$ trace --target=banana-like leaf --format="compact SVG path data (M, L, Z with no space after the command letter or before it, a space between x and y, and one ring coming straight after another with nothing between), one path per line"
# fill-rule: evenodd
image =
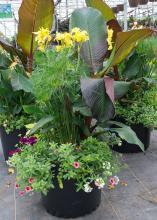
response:
M144 29L133 30L126 32L119 32L117 35L116 43L114 48L112 52L104 70L99 73L99 76L104 76L107 71L113 66L114 66L118 65L121 61L125 59L135 47L136 45L139 41L144 39L153 34L153 30L149 29L150 28L146 28Z
M70 20L70 28L78 27L82 30L84 30L88 32L89 36L89 41L85 42L82 46L81 51L81 55L84 60L88 65L91 73L94 73L103 69L103 61L108 48L106 39L107 37L106 27L104 19L101 13L101 12L96 9L92 8L82 8L80 9L76 9L73 13Z
M143 144L139 139L136 134L130 127L125 125L122 123L114 121L110 121L109 124L115 125L119 127L120 128L110 128L110 131L118 133L118 134L120 137L122 139L128 142L128 143L137 145L142 149L140 150L144 151L144 146Z
M23 52L28 56L29 55L33 52L37 45L34 39L34 35L33 32L38 32L41 27L50 29L51 30L53 22L54 7L54 3L53 0L23 0L22 4L19 10L19 23L17 41L18 45L22 48Z
M113 35L113 39L115 39L118 32L122 31L122 29L119 24L113 11L103 0L86 0L86 4L88 7L92 7L97 9L101 12L103 16L105 21L109 27L109 29L113 29L114 33Z
M114 116L114 107L113 103L110 99L106 92L106 90L104 81L103 77L102 79L82 78L81 81L81 88L82 94L87 105L90 109L92 113L92 117L98 120L99 123L102 123L110 119Z
M21 72L17 72L14 70L11 75L11 84L14 91L17 91L22 90L26 92L32 92L32 85L29 79L24 76Z
M86 4L88 7L92 7L98 9L102 14L106 22L110 21L110 20L114 19L116 20L115 14L114 14L112 9L102 0L86 0Z

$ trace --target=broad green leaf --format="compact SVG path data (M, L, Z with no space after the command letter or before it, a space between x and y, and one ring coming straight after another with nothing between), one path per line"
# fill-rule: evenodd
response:
M99 73L99 76L104 76L108 70L112 67L117 65L126 58L135 47L139 41L144 39L149 36L152 35L153 32L154 31L148 28L146 28L144 29L133 30L126 32L119 32L117 35L116 43L114 48L108 61L104 70Z
M51 30L53 22L54 8L54 4L53 0L45 0L47 1L41 0L23 0L21 6L19 10L19 23L17 41L18 45L22 48L23 51L27 56L31 54L35 49L37 45L35 41L33 32L38 32L41 27L50 29Z
M112 9L102 0L86 0L86 4L88 7L92 7L98 9L102 14L106 22L111 21L109 20L115 19L116 21L116 18L114 14Z
M139 139L136 134L130 127L123 124L123 123L112 121L111 121L108 123L115 125L119 127L120 128L111 128L109 129L113 132L119 133L117 134L121 137L120 138L126 141L130 144L134 144L140 147L143 152L144 150L144 146L143 144Z
M11 61L5 54L0 52L0 70L3 70L8 69L8 68L12 62Z
M119 99L123 97L129 90L131 83L130 82L118 81L114 81L114 85L115 99Z
M32 135L33 134L38 130L42 128L47 124L53 120L52 116L48 116L44 118L43 118L37 122L33 128L29 131L29 135Z
M106 92L105 83L104 84L104 79L98 79L86 78L82 78L81 81L81 88L82 94L87 105L90 109L92 113L93 118L97 119L99 123L102 123L108 120L113 117L114 113L114 107L112 102Z
M33 115L38 116L42 114L42 112L38 106L34 105L23 105L23 108L26 113L29 114Z
M15 69L12 73L11 78L11 84L14 91L22 90L26 92L32 92L32 85L29 79L24 76L21 72L16 72Z
M89 41L86 42L82 45L81 50L81 55L84 60L88 65L90 69L90 72L93 73L100 71L103 67L103 61L108 48L106 39L107 37L106 27L104 19L101 13L101 12L96 9L92 8L83 8L79 9L76 9L72 14L70 21L70 28L78 27L82 30L84 30L88 32L89 36Z

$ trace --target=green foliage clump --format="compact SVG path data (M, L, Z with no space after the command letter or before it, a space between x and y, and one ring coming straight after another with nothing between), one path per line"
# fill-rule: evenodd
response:
M26 186L31 186L35 192L36 191L42 192L46 194L49 189L54 187L54 182L57 178L59 187L63 189L65 180L74 180L76 185L76 190L78 191L84 188L87 183L92 183L98 179L102 179L105 185L109 177L116 173L119 169L119 164L118 160L113 156L111 151L107 143L99 141L95 138L89 137L89 138L81 142L79 146L78 145L69 143L60 145L54 142L49 144L45 141L41 139L33 146L23 146L22 151L18 154L14 154L9 163L17 168L17 182L21 190L25 189ZM34 180L31 185L29 183L30 178ZM75 163L77 163L77 167L76 167Z

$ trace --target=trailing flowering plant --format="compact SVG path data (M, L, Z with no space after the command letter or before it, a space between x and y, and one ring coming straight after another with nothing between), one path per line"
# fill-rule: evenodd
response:
M90 137L82 141L81 141L79 145L75 144L69 143L64 144L50 143L43 139L39 139L38 142L33 145L27 144L23 145L20 152L13 155L9 162L11 166L16 167L17 170L16 187L19 191L20 196L22 191L26 194L33 191L37 191L42 192L46 194L49 189L54 187L54 183L58 180L58 184L61 189L64 187L64 182L71 179L75 181L77 191L81 190L81 189L88 193L93 190L94 185L100 189L104 188L105 185L108 186L108 184L115 186L118 184L119 180L113 176L118 172L120 167L118 160L118 158L113 157L112 153L109 147L107 142L102 142L92 137Z

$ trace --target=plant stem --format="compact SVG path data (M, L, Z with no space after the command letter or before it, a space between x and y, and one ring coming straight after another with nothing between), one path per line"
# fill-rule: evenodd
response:
M14 187L14 220L17 220L17 216L16 203L16 193L15 184Z

